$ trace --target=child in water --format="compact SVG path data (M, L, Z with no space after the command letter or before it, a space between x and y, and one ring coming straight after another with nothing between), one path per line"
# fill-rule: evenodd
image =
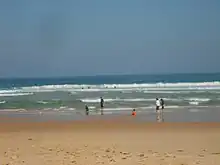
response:
M132 116L136 116L136 111L137 110L133 109L132 114Z

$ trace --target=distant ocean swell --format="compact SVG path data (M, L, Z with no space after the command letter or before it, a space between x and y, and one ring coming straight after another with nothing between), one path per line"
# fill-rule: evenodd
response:
M49 108L57 110L83 110L85 105L88 104L90 108L94 110L99 109L99 99L101 95L105 100L105 106L106 110L116 110L118 109L129 110L133 108L141 109L141 110L154 108L156 97L161 97L165 99L166 106L169 108L178 108L190 106L220 106L220 81L213 81L215 82L173 83L154 83L132 84L104 84L90 85L86 84L80 85L73 84L55 85L27 86L19 87L11 87L0 89L0 109L18 109L22 108L27 110L34 109L41 109L45 110Z

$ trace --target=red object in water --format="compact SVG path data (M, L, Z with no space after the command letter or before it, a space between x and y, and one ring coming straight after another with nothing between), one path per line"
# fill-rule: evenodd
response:
M132 116L136 116L136 112L134 110L132 113Z

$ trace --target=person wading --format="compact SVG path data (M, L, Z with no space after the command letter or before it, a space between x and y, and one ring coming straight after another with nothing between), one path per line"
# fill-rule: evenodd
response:
M161 105L161 120L164 121L164 111L163 111L165 107L164 108L164 104L165 104L163 99L161 97L160 101Z
M156 112L158 112L161 105L161 103L159 99L157 97L156 100Z
M104 104L104 100L101 96L100 98L100 105L101 111L101 115L103 115Z
M157 119L156 119L159 123L161 120L161 116L160 109L161 103L159 99L157 97L156 100L156 111Z
M85 105L86 116L87 115L89 115L89 109L88 105Z
M164 101L161 97L160 101L162 110L164 109Z

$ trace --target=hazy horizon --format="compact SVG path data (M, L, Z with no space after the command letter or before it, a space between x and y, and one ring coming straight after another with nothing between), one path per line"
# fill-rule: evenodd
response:
M164 76L169 75L167 76L174 75L208 75L206 74L211 75L220 74L220 72L203 72L199 73L156 73L152 74L148 73L126 74L106 74L90 75L83 75L67 76L49 76L33 77L19 77L21 76L15 77L0 77L0 79L42 79L40 78L44 79L48 79L46 78L50 79L65 78L63 79L68 78L72 78L89 77L106 77L104 76L109 77L114 76L118 77L123 76Z
M220 1L216 0L187 0L183 1L169 0L165 1L161 0L116 0L108 1L98 0L64 1L30 0L10 1L2 0L0 4L0 77L65 77L107 75L129 75L189 73L220 73L219 63L220 59Z

